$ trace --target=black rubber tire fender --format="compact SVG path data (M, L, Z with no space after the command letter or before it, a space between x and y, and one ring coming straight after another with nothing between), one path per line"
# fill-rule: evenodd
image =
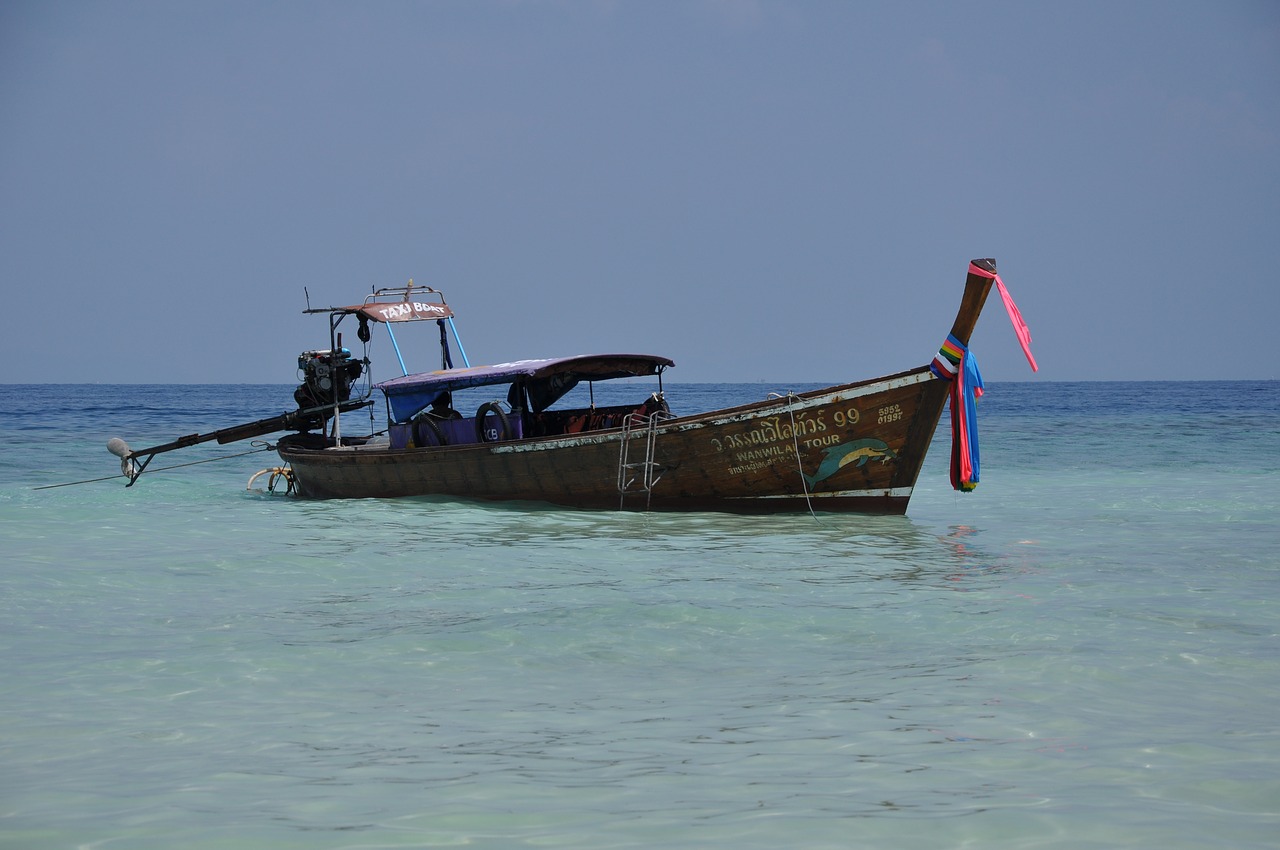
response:
M512 432L508 416L502 409L497 400L482 404L477 411L475 419L477 442L496 442L510 440ZM499 421L499 427L496 439L490 439L485 426L486 420L490 414L496 415Z
M447 441L442 430L434 417L428 414L421 414L413 419L412 422L415 427L419 424L425 424L432 435L436 440L436 446L447 446Z

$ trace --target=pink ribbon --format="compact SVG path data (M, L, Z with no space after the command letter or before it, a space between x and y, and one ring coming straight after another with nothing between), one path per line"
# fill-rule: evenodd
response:
M952 416L953 440L954 446L952 484L955 490L972 491L976 485L973 481L973 467L969 436L969 424L967 420L967 406L965 402L965 372L963 360L971 355L966 350L952 387L950 401Z
M968 273L993 279L996 285L1012 324L1016 335L1033 372L1038 371L1038 366L1030 350L1031 336L1029 329L1006 287L998 274L981 268L971 263Z

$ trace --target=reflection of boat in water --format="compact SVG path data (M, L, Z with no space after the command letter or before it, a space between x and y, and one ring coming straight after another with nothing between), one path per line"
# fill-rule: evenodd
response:
M306 352L298 359L304 380L295 393L297 411L135 452L116 439L111 444L132 484L156 454L209 440L227 442L290 429L275 447L288 466L280 473L298 495L315 499L445 495L490 500L535 501L586 509L716 510L753 514L813 510L904 513L947 398L963 380L966 346L996 275L994 260L975 260L970 266L959 309L946 344L933 364L890 375L703 413L673 412L663 391L662 376L674 363L665 357L641 354L608 354L528 360L489 366L470 366L457 334L453 312L438 290L412 286L377 291L358 305L307 310L330 316L329 349ZM370 362L343 348L340 326L350 319L367 349L373 323L386 326L399 357L394 330L413 323L435 322L443 368L384 380L353 399L352 389ZM350 411L371 405L374 388L381 391L387 411L386 429L365 435L352 435ZM593 388L602 381L643 381L632 403L597 407ZM590 403L574 403L573 388L586 384ZM452 366L451 334L465 365Z

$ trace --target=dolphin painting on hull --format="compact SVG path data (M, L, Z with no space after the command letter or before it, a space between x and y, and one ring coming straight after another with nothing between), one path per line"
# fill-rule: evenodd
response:
M830 477L845 466L852 463L859 467L865 466L868 461L876 458L882 463L897 459L897 454L882 441L869 438L835 445L824 450L824 457L817 470L812 476L805 474L804 478L811 488L820 482Z

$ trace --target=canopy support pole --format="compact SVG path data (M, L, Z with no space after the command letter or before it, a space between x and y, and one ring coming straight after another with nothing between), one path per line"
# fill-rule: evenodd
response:
M403 377L409 375L394 334L389 323L385 325L402 372ZM465 353L464 358L465 361Z
M457 331L453 318L451 315L447 320L456 342L465 367L469 368L470 364L466 353Z

